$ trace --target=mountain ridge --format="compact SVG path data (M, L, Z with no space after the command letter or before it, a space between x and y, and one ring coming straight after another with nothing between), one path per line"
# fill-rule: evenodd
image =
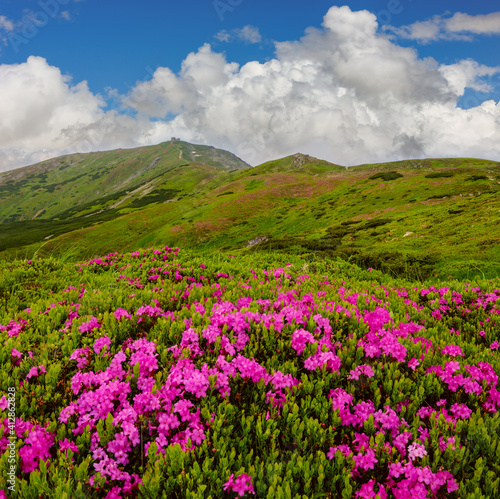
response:
M52 218L67 210L109 196L129 196L128 191L133 191L150 182L151 189L146 193L137 192L138 196L150 194L151 190L160 189L167 183L178 183L180 172L174 170L181 167L187 167L198 170L202 177L209 177L233 170L250 168L250 166L231 153L209 146L196 145L180 141L170 141L153 146L88 153L70 154L18 169L0 173L0 222L13 222L42 217ZM59 200L55 202L51 194L58 192Z
M101 255L111 251L128 251L155 245L184 246L197 251L212 252L222 250L241 252L267 250L280 251L284 250L322 258L339 258L398 274L410 272L423 278L434 275L462 277L472 272L481 272L485 275L500 276L500 163L472 158L449 158L413 160L345 167L299 153L251 167L240 164L241 168L233 169L231 165L217 167L222 152L208 146L194 146L180 143L169 152L176 157L167 170L155 173L163 161L157 161L157 145L143 157L137 178L115 176L115 182L127 180L127 190L118 191L59 210L56 214L39 213L40 207L27 201L32 219L4 221L0 225L0 258L31 257L35 255L63 255L67 258L79 259ZM206 160L183 164L183 158L193 159L193 149ZM120 164L122 152L115 151L114 164ZM75 183L84 191L86 187L83 176ZM95 156L88 156L97 166L102 165ZM205 147L201 151L191 147Z

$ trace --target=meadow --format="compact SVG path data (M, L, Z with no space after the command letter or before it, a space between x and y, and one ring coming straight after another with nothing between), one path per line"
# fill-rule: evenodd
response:
M121 150L59 158L0 176L0 260L29 259L53 256L68 261L78 261L115 252L126 252L154 246L193 248L206 253L228 252L235 254L275 251L302 255L305 260L340 258L365 268L375 268L396 277L420 280L429 278L465 280L500 277L500 167L498 162L466 158L411 160L346 168L300 154L268 162L252 168L239 165L231 153L176 141L134 150ZM229 157L217 162L225 154Z
M230 498L239 497L284 498L500 498L500 434L499 349L500 279L477 276L469 280L409 279L358 266L337 258L312 258L269 248L251 253L203 253L163 246L126 253L117 252L77 263L53 257L0 261L1 419L0 497L31 498Z

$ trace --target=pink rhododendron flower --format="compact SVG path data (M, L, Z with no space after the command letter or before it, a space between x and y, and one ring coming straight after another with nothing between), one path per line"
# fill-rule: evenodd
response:
M252 481L252 477L246 474L242 474L235 479L237 480L233 480L234 474L232 473L227 482L223 486L224 490L228 492L230 488L234 492L238 493L238 495L242 498L247 491L252 494L255 494Z
M88 364L91 351L90 347L86 346L85 348L81 349L77 349L70 355L69 360L76 360L78 369L82 369Z
M375 452L372 448L368 448L365 455L360 452L355 456L353 458L355 462L355 466L366 470L370 469L374 469L375 465L378 461L375 457Z
M37 377L41 374L43 373L47 373L47 372L44 365L39 365L41 366L36 366L32 367L26 377L26 379L30 379L32 377Z
M420 458L428 454L427 453L427 452L424 445L416 443L412 443L408 448L408 453L409 457L412 461L417 458Z
M392 321L389 311L381 307L376 307L373 312L369 312L365 311L364 317L364 321L369 325L369 330L373 333L377 333L383 326Z
M19 455L21 459L21 468L24 473L29 473L34 470L38 469L40 460L47 461L50 457L50 449L54 442L54 435L38 425L30 427L28 435L24 441L24 446L19 449Z
M16 349L14 348L13 347L11 355L16 358L16 357L20 359L22 355L22 353Z
M453 404L450 409L454 416L461 419L469 419L473 411L466 406L468 405L462 404Z
M415 370L418 366L420 363L419 359L413 358L409 361L408 362L408 367L409 367L413 370Z
M116 320L120 320L124 317L128 319L131 319L131 315L128 312L128 311L122 308L118 308L114 313Z
M82 323L79 327L79 332L82 333L89 332L93 330L93 329L97 329L101 327L97 318L92 316L90 320L87 322Z
M361 366L356 366L354 370L351 370L348 379L351 379L358 380L362 373L363 374L364 374L369 378L374 376L374 372L371 366L367 365L359 365Z
M104 336L99 338L94 342L94 352L99 355L103 350L103 355L107 350L108 352L111 341L111 340L108 336Z
M446 355L457 356L464 356L464 355L461 348L455 345L448 345L442 349L441 354L443 355L448 354Z
M340 409L344 409L347 405L351 405L353 400L353 395L346 392L341 388L336 388L338 389L330 390L328 397L332 399L332 406L333 410Z
M494 350L498 350L499 346L500 346L498 342L499 341L495 341L490 345L490 349Z
M379 487L379 491L377 492L374 491L374 485L377 483L372 479L367 483L362 485L360 490L355 493L355 497L364 498L362 499L376 498L378 495L382 499L387 499L387 494L384 486L380 484Z
M334 447L330 447L328 454L327 452L327 457L331 460L333 459L337 451L340 451L346 457L348 457L353 454L353 453L349 446L344 444Z
M306 359L304 362L304 367L308 370L313 370L319 367L321 368L326 365L327 368L331 371L338 371L340 368L341 362L339 357L332 352L319 352Z
M0 400L0 409L3 410L7 409L9 406L9 401L5 398L7 397L3 396L2 397Z
M441 452L443 452L447 449L450 444L452 445L452 449L455 450L455 438L453 437L449 437L446 441L442 435L439 439L439 445Z
M79 453L78 447L75 443L70 441L66 438L63 440L65 441L59 440L59 448L62 452L63 451L68 449L75 453Z

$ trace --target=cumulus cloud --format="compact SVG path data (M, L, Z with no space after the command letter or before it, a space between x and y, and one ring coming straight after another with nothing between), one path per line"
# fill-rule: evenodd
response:
M157 117L161 114L177 113L178 122L197 140L228 148L253 164L299 150L343 164L411 157L450 155L468 155L468 151L476 149L472 139L464 130L477 126L489 137L489 147L480 155L499 156L499 110L497 104L466 111L457 108L457 101L467 87L483 93L489 86L481 79L496 74L499 70L468 61L449 66L441 66L432 59L420 59L415 50L399 46L379 32L375 15L367 11L354 12L347 6L331 8L325 16L322 29L309 29L299 41L276 43L276 58L264 63L253 61L241 67L229 63L206 44L198 53L189 54L179 75L160 68L150 81L138 85L127 101L139 90L143 98L132 106L140 113L148 112ZM213 83L219 74L218 82L207 86L196 83L192 73L194 66L198 76L207 73ZM464 135L459 139L444 133L442 129L460 130Z
M479 64L475 61L471 59L467 59L451 65L442 65L439 69L442 74L446 79L456 95L460 96L464 95L466 87L479 92L487 93L493 90L492 77L500 72L500 67L491 67ZM486 76L487 80L483 80Z
M6 170L75 151L88 152L92 150L107 149L159 142L169 131L169 124L152 123L148 120L135 119L113 111L104 112L106 104L103 98L90 92L86 81L73 85L69 77L61 74L59 69L49 65L44 58L31 56L25 63L14 65L0 65L0 158L0 171Z
M105 149L157 143L176 135L187 141L209 144L230 150L252 164L298 152L302 152L344 165L409 158L451 156L485 157L500 160L500 105L491 100L470 109L461 109L456 105L466 88L474 89L478 96L489 90L492 78L500 71L468 59L452 65L441 65L433 59L422 59L414 49L400 46L379 30L375 15L365 10L356 12L346 6L330 8L320 28L309 28L300 40L276 43L276 57L263 63L252 61L240 67L207 44L187 55L178 74L165 67L158 68L149 80L137 83L126 96L115 95L127 112L106 110L104 98L90 92L85 82L73 84L69 78L40 58L33 57L21 65L0 67L0 126L0 166L25 164L30 161L71 151Z
M262 42L262 36L258 28L250 25L247 25L242 28L236 28L230 31L224 30L218 32L215 36L216 40L223 42L231 42L235 40L243 41L243 42L251 44L256 44Z
M496 12L484 15L473 15L457 12L452 17L436 16L426 21L419 21L406 26L399 27L385 26L385 30L392 33L398 37L406 39L416 40L422 43L427 43L439 40L461 40L470 41L474 39L471 35L500 35L500 12Z

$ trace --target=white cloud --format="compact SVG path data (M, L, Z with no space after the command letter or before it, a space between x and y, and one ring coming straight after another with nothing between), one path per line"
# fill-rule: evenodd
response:
M256 44L262 42L262 36L259 31L258 27L247 25L242 28L235 28L228 32L227 30L223 30L219 32L215 35L216 40L229 43L235 40L243 41L243 42L251 44Z
M446 25L447 31L457 33L491 34L500 34L500 12L496 12L485 15L476 15L474 16L459 12L454 14L452 18L446 20Z
M69 11L62 11L60 15L60 17L68 21L71 21L71 15Z
M110 93L120 99L129 112L106 111L104 99L90 92L85 82L76 84L41 58L32 57L22 65L0 65L0 170L71 151L105 149L157 143L174 136L231 150L252 164L298 152L306 153L344 165L409 158L449 156L482 157L500 160L500 105L490 100L468 110L457 108L457 101L468 87L479 93L489 91L489 81L500 71L468 60L452 65L440 65L436 60L420 58L415 50L399 46L378 30L376 17L368 11L353 12L347 7L332 7L326 15L321 29L308 29L301 40L276 43L276 57L264 63L253 61L242 66L229 62L207 44L186 57L179 72L175 73L168 68L158 68L150 80L137 83L127 96Z
M123 147L160 142L163 137L170 132L169 125L152 123L148 120L135 119L115 112L103 112L105 103L102 97L91 93L85 81L73 85L69 77L62 75L59 69L49 65L44 58L31 56L25 63L14 65L0 65L0 154L0 171L6 170L75 151L86 152L117 147Z
M1 16L0 17L0 29L2 29L8 32L13 31L14 29L14 23L5 16L3 15Z
M0 18L0 47L2 46L1 45L5 45L5 47L8 43L8 34L12 32L15 28L15 26L13 22L5 16L1 14ZM0 48L0 53L1 53L1 49Z
M429 20L416 22L409 25L397 28L392 26L385 26L384 30L389 32L400 38L416 40L425 44L433 41L442 40L452 40L473 41L472 35L496 35L500 34L500 12L496 12L484 15L470 15L458 12L451 17L439 16L435 16Z
M232 39L232 37L230 33L226 30L222 30L219 32L213 37L217 38L215 39L221 42L230 42Z
M254 44L262 42L262 37L257 27L248 25L240 29L236 30L236 36L241 40L248 43Z
M488 77L489 79L500 72L500 67L490 67L478 64L475 60L468 59L463 60L456 64L448 65L444 65L439 68L440 71L446 79L456 95L461 96L464 94L466 87L480 92L489 92L493 90L493 86L491 82L481 80L481 78Z
M252 61L240 68L230 64L206 45L198 53L189 55L178 75L169 72L168 85L162 84L159 69L150 81L137 86L142 90L146 84L150 89L135 109L140 112L160 101L162 113L179 113L177 119L195 140L231 149L253 164L300 150L343 164L421 156L439 156L441 151L455 155L469 155L468 151L477 149L467 133L457 141L455 137L447 137L453 146L437 141L443 134L441 128L455 128L462 131L476 126L485 133L489 147L482 149L482 156L500 157L500 128L497 121L500 116L498 106L465 111L457 107L457 101L467 86L481 92L487 89L481 77L494 75L498 70L467 61L453 66L441 66L432 59L421 60L413 49L398 46L378 31L376 17L368 11L353 12L345 7L331 7L324 19L323 29L309 29L301 40L276 44L276 58L264 63ZM213 82L218 71L218 82L203 86L193 80L191 63L196 59L197 78L207 73ZM441 124L436 123L439 116L443 117Z

